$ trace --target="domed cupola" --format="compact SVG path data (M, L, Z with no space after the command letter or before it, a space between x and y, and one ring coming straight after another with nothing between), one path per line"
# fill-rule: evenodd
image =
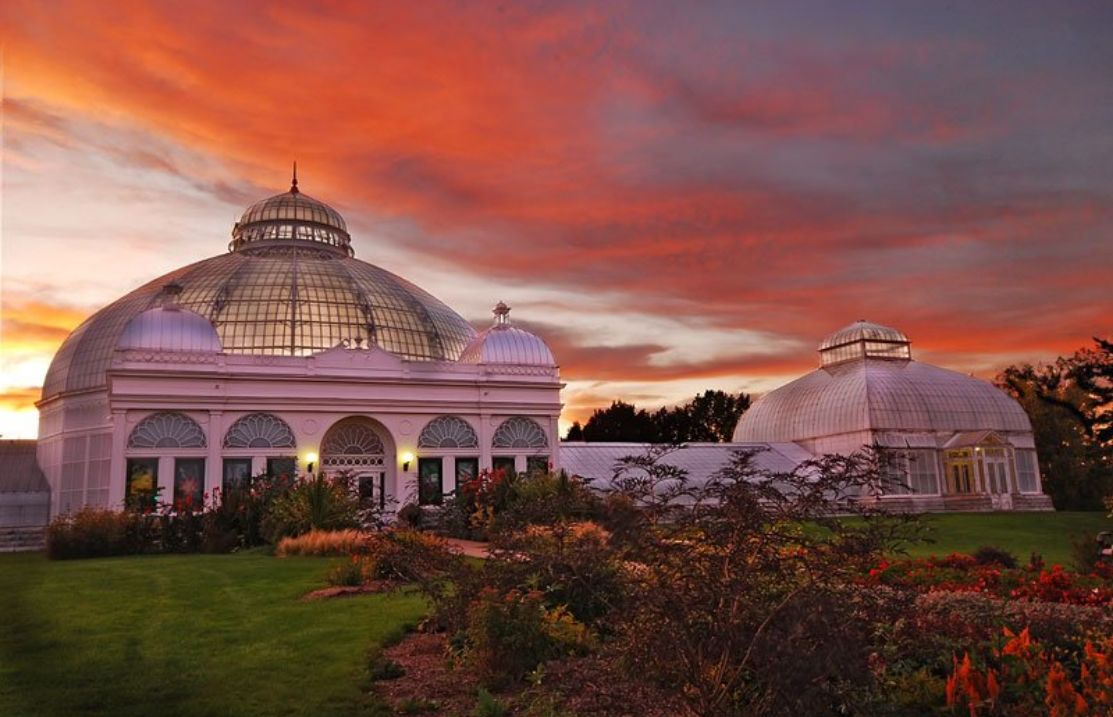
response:
M510 307L500 301L493 309L495 319L493 325L481 333L465 348L460 358L460 363L546 366L551 368L557 364L550 349L541 338L525 330L512 325L509 317Z
M290 191L257 202L248 208L233 228L230 251L255 253L262 252L267 253L282 247L317 248L347 257L354 255L346 223L340 214L327 204L301 193L298 187L297 168L295 163Z
M131 319L125 327L116 347L120 350L140 350L162 352L188 352L192 353L209 352L218 353L222 351L221 341L212 323L200 314L181 308L176 301L182 290L181 286L172 283L164 286L162 306L146 310Z
M859 320L825 337L819 347L821 365L827 367L858 359L871 358L906 360L911 360L910 340L904 333L896 329L863 320Z

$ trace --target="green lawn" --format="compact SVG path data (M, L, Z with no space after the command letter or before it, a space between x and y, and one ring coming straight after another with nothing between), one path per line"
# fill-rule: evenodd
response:
M298 596L321 585L330 561L310 558L280 559L256 553L221 556L160 556L50 562L41 554L0 555L0 714L4 716L98 714L125 715L330 715L367 714L372 702L366 695L366 656L369 648L395 636L424 613L424 602L415 595L370 596L310 603L299 602Z
M1055 513L1010 513L944 514L927 516L923 519L931 529L930 535L935 542L916 545L908 550L913 556L942 555L952 552L970 552L985 544L1007 549L1025 563L1033 551L1041 553L1047 564L1060 563L1069 569L1071 553L1071 536L1084 532L1092 534L1102 531L1113 531L1113 521L1101 512L1059 512Z

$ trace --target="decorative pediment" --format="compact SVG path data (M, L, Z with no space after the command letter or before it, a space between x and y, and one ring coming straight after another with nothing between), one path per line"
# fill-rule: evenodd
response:
M352 348L341 345L332 348L314 355L310 358L311 364L316 371L326 371L330 369L365 370L390 370L401 371L403 367L403 361L397 356L380 348L373 346L365 348Z

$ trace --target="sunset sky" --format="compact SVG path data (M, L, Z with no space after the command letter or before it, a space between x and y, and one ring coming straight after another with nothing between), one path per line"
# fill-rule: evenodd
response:
M562 366L566 423L618 398L649 406L677 403L706 388L763 393L817 365L816 346L824 335L861 317L905 330L919 359L988 377L1009 363L1053 359L1113 330L1113 2L918 2L619 3L69 2L6 0L0 4L3 100L0 223L0 435L35 436L38 388L54 351L71 329L96 309L161 273L226 250L232 224L249 203L288 188L291 161L297 158L302 190L342 211L353 233L356 256L412 280L482 327L500 298L514 307L514 320L546 338Z

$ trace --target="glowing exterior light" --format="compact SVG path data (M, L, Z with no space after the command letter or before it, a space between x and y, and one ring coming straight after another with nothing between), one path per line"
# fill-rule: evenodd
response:
M410 468L410 464L414 461L414 455L411 451L406 451L401 455L401 459L403 464L403 471L408 472Z

